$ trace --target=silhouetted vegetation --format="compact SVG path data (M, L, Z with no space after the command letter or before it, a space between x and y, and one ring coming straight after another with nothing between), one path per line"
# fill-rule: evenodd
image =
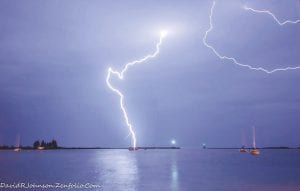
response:
M36 148L40 146L40 142L39 141L35 141L33 144L33 147Z
M275 147L263 147L263 149L292 149L290 147L282 146L279 146Z
M38 140L33 143L33 148L38 149L36 148L43 147L45 149L57 149L58 147L57 141L53 139L51 142L47 142L43 140L41 142Z
M2 145L1 147L0 145L0 149L5 150L10 150L16 148L14 146Z
M4 145L0 145L0 150L13 150L18 148L24 150L42 149L60 149L60 147L58 145L57 141L53 139L53 140L49 142L43 141L45 140L40 141L38 140L34 142L32 146L21 146L23 145L16 146L10 145L12 146Z

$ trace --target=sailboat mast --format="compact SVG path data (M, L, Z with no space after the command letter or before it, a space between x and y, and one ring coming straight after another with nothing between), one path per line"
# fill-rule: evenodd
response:
M15 143L16 147L20 147L20 141L21 137L19 132L16 137L16 145Z
M241 129L241 144L243 147L246 146L245 135L244 129Z
M256 148L256 137L255 126L253 126L253 148Z

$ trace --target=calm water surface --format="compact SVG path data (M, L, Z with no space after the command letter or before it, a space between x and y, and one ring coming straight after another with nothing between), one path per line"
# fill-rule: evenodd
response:
M85 184L86 183L101 185L101 189L68 189L71 190L136 191L166 191L170 190L175 191L241 191L266 191L270 190L275 191L300 191L300 150L263 150L260 156L255 157L245 153L240 153L235 150L214 150L192 149L182 149L180 150L152 150L132 152L125 150L67 150L45 151L24 151L20 152L6 151L0 151L0 183L26 183L47 184L62 183L64 184L75 183ZM0 188L0 190L60 190L58 189L8 189Z

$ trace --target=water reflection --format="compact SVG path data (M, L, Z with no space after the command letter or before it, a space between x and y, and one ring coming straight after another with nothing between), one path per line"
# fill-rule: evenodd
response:
M172 152L171 166L170 170L171 176L171 182L170 186L172 191L176 191L180 189L177 188L179 188L178 173L177 159L176 152L174 152L173 154Z
M125 150L123 151L117 150L115 151L110 150L106 151L100 151L98 155L99 167L97 168L101 169L99 174L99 178L104 189L102 190L111 190L109 191L118 190L124 190L133 191L137 190L138 180L139 175L137 165L136 154L133 152L129 152Z

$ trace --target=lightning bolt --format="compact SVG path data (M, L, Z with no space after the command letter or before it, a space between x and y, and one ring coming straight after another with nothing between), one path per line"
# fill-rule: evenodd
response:
M229 60L233 62L235 64L242 67L245 67L252 70L261 71L266 73L269 74L279 71L283 71L300 69L300 66L290 67L281 68L277 68L270 70L266 69L262 67L254 67L250 65L245 64L238 62L236 58L232 57L227 57L229 56L222 55L211 45L207 43L207 37L210 31L211 32L213 29L213 24L212 19L215 6L216 2L214 1L211 8L209 17L210 21L210 26L208 30L206 31L204 36L202 40L203 40L203 44L207 47L212 50L217 57L222 60ZM277 23L281 26L287 23L291 23L294 24L300 22L300 20L294 21L289 21L281 22L276 18L274 14L269 11L260 11L252 9L253 8L243 7L247 10L249 10L258 13L263 13L270 14Z
M271 12L267 10L258 10L245 6L244 5L244 9L250 11L254 12L255 13L261 13L270 15L278 24L279 25L281 26L287 24L295 24L299 22L300 22L300 19L293 21L289 20L283 21L285 22L280 22L275 15Z
M124 117L127 128L128 126L129 131L129 135L131 135L132 141L132 146L135 150L136 146L136 135L134 131L133 127L129 120L128 115L125 108L124 103L124 96L122 92L113 86L111 85L110 80L112 75L116 75L120 80L123 80L125 74L129 68L137 64L140 64L147 61L148 60L155 57L159 54L161 45L164 37L167 35L167 31L161 31L159 41L156 45L156 49L155 49L154 53L148 55L140 59L130 62L125 65L121 71L117 71L112 69L111 66L108 70L108 73L106 79L106 83L109 88L116 94L119 96L120 107Z

